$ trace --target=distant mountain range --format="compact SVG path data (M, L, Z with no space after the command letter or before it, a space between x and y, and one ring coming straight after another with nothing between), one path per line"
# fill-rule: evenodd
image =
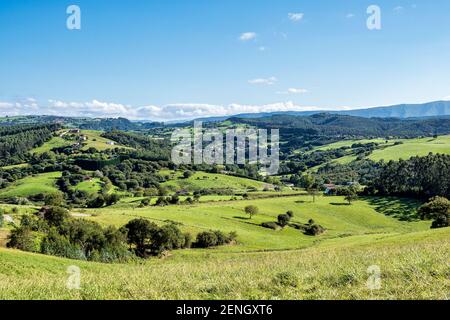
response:
M332 110L306 111L269 112L261 113L239 114L230 116L216 117L212 117L197 119L206 122L224 121L230 118L244 118L248 119L269 117L275 115L309 116L316 114L324 113L346 115L368 118L398 118L402 119L409 118L418 118L450 116L450 101L436 101L422 104L405 104L389 106L367 108L361 109L336 111Z

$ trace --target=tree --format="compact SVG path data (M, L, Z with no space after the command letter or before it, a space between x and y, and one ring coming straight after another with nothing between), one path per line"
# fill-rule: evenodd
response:
M313 187L316 183L315 179L313 176L306 174L300 178L300 186L307 190L312 189Z
M309 188L311 189L307 189L308 194L311 196L312 196L313 200L313 203L315 203L316 197L317 196L319 195L319 191L318 190L314 188Z
M255 215L259 213L259 209L258 207L253 205L250 205L245 207L245 213L249 215L251 220L253 215Z
M127 240L128 244L135 246L135 252L137 256L143 257L147 257L147 250L150 249L151 241L153 237L154 233L158 231L158 226L154 223L144 219L135 219L128 222L124 227L127 236Z
M45 205L52 206L61 206L64 202L64 198L62 194L58 192L59 193L52 193L45 195L44 200Z
M358 198L357 191L355 187L351 186L352 187L347 187L340 190L341 194L345 196L345 198L344 198L348 203L350 206L352 202L357 200Z
M423 220L430 219L434 220L431 228L437 228L448 227L450 224L449 220L450 202L447 198L441 197L435 197L430 199L427 203L421 206L418 211L419 215Z
M104 200L105 200L107 206L110 206L115 204L120 200L120 196L116 193L111 193L113 194L107 194L104 196Z
M43 207L40 212L43 216L44 220L48 223L49 226L54 227L61 227L65 221L69 218L69 214L67 210L63 208L59 207Z
M292 219L294 216L294 212L291 210L289 210L289 212L288 210L286 214Z

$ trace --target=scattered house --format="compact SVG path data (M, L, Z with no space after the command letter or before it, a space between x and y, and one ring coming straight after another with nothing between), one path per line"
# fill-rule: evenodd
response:
M334 184L324 184L323 186L325 190L324 193L324 194L328 195L332 195L336 193L338 186L337 186Z
M79 134L80 133L80 129L72 129L68 132L70 133Z
M111 141L108 141L107 144L110 145L115 145L115 142Z
M87 141L88 140L87 136L83 135L81 135L80 138L80 140L85 141Z

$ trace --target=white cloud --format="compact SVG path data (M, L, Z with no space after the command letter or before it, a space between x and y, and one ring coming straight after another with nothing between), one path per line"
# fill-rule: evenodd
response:
M398 6L393 9L395 12L399 12L403 11L404 7L402 6Z
M346 15L346 18L350 19L355 17L356 16L352 13L350 13Z
M258 49L258 50L263 52L267 50L268 49L264 46L260 46Z
M189 120L197 118L216 116L229 116L244 113L275 112L290 111L316 111L325 109L312 106L300 106L291 101L259 105L247 105L236 103L225 105L194 103L178 103L159 106L151 104L137 107L119 103L109 102L103 102L95 99L87 102L70 102L59 100L50 100L43 104L36 102L31 103L27 100L22 100L19 102L0 102L0 116L31 115L49 115L75 117L110 118L124 117L133 120L148 120L159 121L182 120ZM303 93L307 90L292 88L285 92L298 93ZM326 108L329 110L346 110L352 108L346 107L339 107L335 108Z
M275 77L270 77L268 78L260 78L249 80L248 83L254 85L272 85L274 84L279 80Z
M278 91L277 94L301 94L308 93L308 91L307 89L299 88L290 88L285 91Z
M289 13L288 16L291 21L297 22L303 19L304 15L304 13Z
M443 100L446 101L450 101L450 96L446 96L448 97L444 97Z
M244 32L246 33L242 33L239 38L242 41L249 41L255 39L257 36L258 35L254 32Z

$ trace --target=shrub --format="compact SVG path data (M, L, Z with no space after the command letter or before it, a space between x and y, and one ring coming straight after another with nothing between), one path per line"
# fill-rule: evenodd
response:
M307 235L316 236L321 234L325 232L325 229L321 226L316 224L312 224L305 227L304 232Z
M208 231L207 231L197 234L195 245L196 247L203 248L213 247L217 245L217 240L218 242L217 236L214 232Z
M262 223L262 225L264 228L274 229L272 230L279 230L281 227L275 222L266 222Z
M421 219L432 219L434 220L432 224L431 228L439 228L448 227L450 224L449 217L450 205L450 201L443 197L434 197L425 204L420 207L418 212Z
M99 208L103 207L105 203L105 198L101 195L99 195L88 201L87 206L89 208Z
M66 209L59 207L43 207L40 212L43 216L44 220L48 223L49 226L54 227L59 227L69 218L69 214Z
M294 216L294 212L291 210L289 210L289 212L288 210L286 214L292 219Z
M131 245L135 245L135 252L139 257L143 257L147 256L149 247L154 233L158 230L158 226L154 223L144 219L134 219L127 223L123 228L124 233L126 234L127 242Z
M224 245L226 244L230 244L232 242L236 240L237 236L236 232L231 232L227 235L220 231L204 231L206 232L199 233L196 238L195 247L201 248L205 248Z
M285 214L282 214L278 216L278 223L281 227L285 227L287 224L288 226L288 224L291 219L289 215Z
M7 248L13 248L25 251L34 252L39 252L39 240L36 235L32 231L32 230L26 227L17 227L12 230L10 236L9 234L8 239Z
M67 237L59 234L56 230L52 230L43 240L41 246L41 253L56 256L69 258L73 259L86 260L86 256L80 246L72 243L70 241Z
M298 286L298 281L297 277L293 274L285 271L286 272L281 272L276 274L273 279L272 281L275 285L287 287L294 287L294 288Z

